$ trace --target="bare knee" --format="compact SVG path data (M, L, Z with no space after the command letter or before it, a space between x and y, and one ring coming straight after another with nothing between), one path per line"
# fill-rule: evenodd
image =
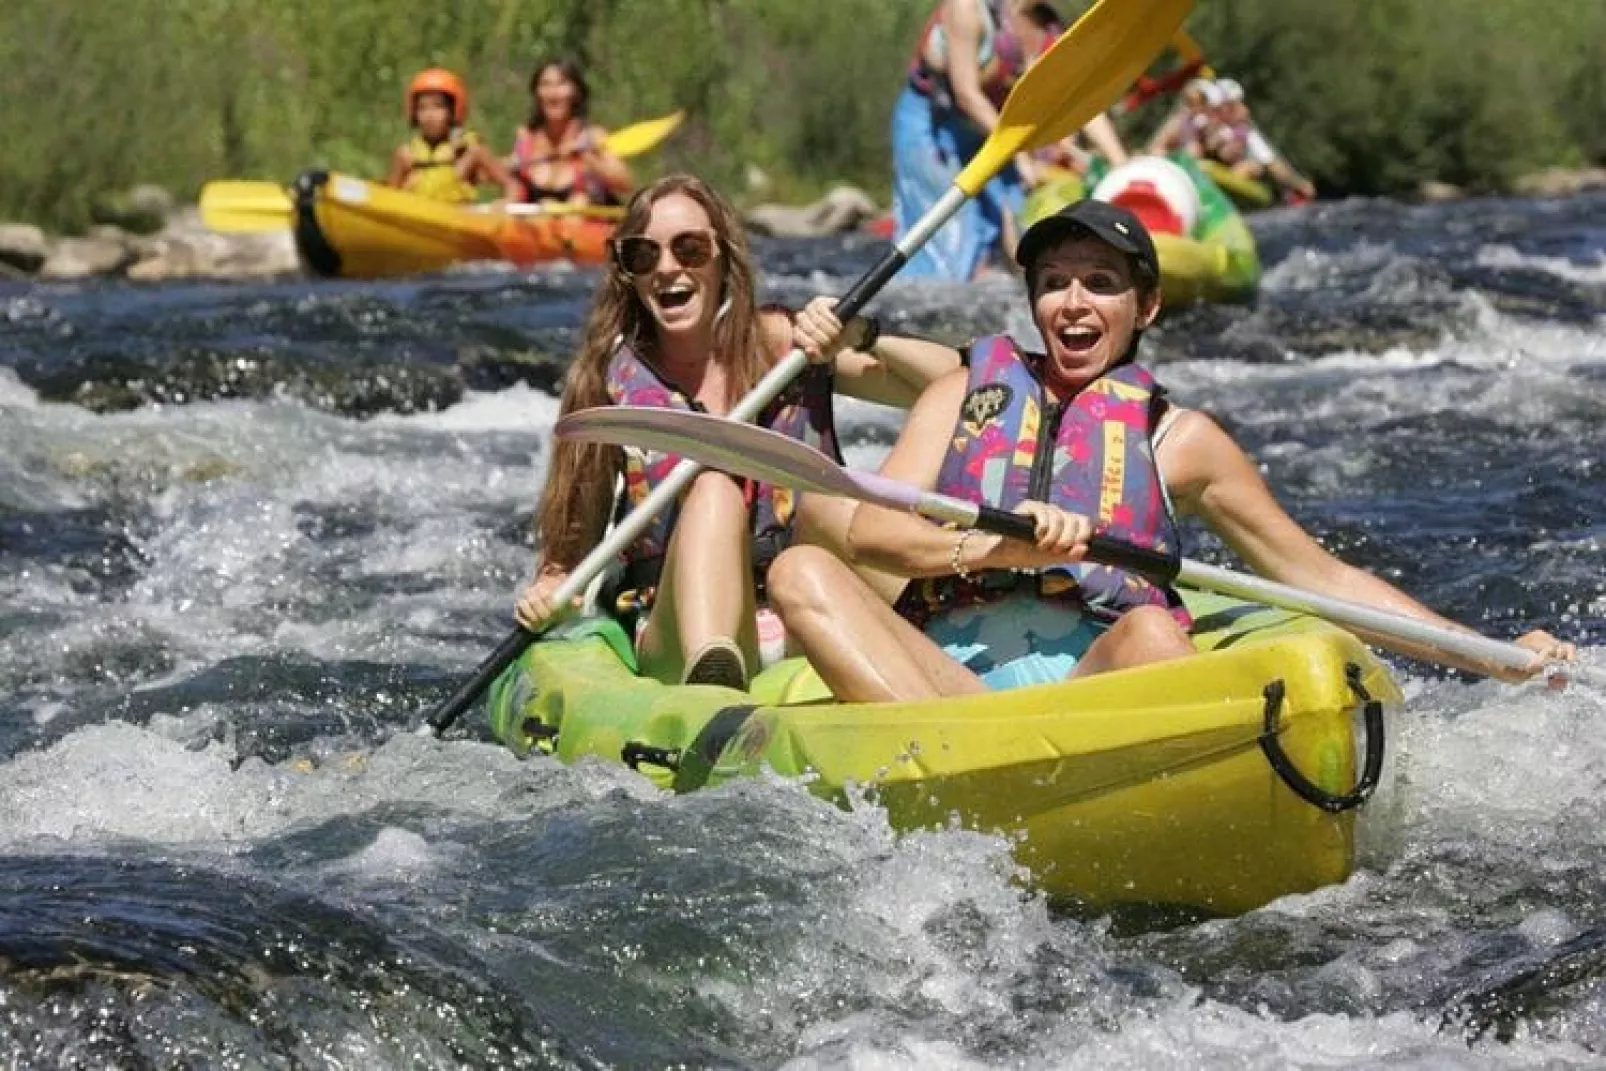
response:
M746 521L747 503L743 489L737 480L724 473L705 470L697 475L683 497L681 508L682 516L690 514L709 516L739 515Z
M809 612L821 612L829 608L832 589L840 593L844 582L851 582L854 578L847 566L827 550L814 545L793 545L782 552L772 563L767 573L766 584L769 601L783 617Z
M1185 630L1169 611L1159 606L1142 606L1126 612L1111 630L1112 634L1119 633L1119 640L1124 653L1132 662L1151 661L1180 657L1194 652L1194 648Z

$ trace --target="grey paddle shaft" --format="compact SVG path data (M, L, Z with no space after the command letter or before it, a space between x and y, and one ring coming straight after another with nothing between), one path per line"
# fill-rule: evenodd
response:
M1411 617L1347 600L1334 598L1185 558L1177 578L1181 583L1322 618L1344 626L1435 649L1473 661L1513 669L1522 669L1532 664L1536 653L1516 644L1451 629Z

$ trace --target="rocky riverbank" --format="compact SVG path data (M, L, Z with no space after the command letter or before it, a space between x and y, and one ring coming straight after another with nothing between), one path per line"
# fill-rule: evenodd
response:
M290 230L249 234L222 234L206 228L194 206L180 206L160 187L143 186L106 198L96 217L102 221L81 236L52 236L32 224L0 223L0 278L33 278L56 281L105 276L150 282L190 278L249 278L293 274L301 270ZM852 231L880 212L868 195L852 186L839 186L809 205L759 204L744 213L749 227L756 233L782 237L818 237Z
M180 206L160 187L141 186L106 197L97 212L99 223L82 236L53 236L30 224L0 222L0 279L77 280L92 277L117 277L146 282L193 278L224 279L273 277L302 271L290 231L226 235L207 229L194 206ZM876 203L861 189L841 184L809 205L763 204L751 206L743 214L748 227L756 234L790 238L822 237L859 230L881 215ZM1511 192L1520 196L1558 197L1606 187L1606 168L1549 169L1518 179ZM1430 202L1457 200L1469 195L1457 186L1429 181L1420 185L1417 199Z

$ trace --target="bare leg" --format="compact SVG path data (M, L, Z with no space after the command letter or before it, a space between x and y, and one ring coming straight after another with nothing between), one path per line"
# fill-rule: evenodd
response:
M789 548L776 559L767 578L771 601L784 620L790 637L796 641L838 699L845 702L911 700L987 692L986 684L899 615L847 565L824 548L803 545Z
M681 500L680 512L665 556L656 597L637 645L643 673L668 682L680 682L688 660L713 640L736 640L750 672L758 665L748 508L741 489L731 477L714 471L700 474Z
M1185 631L1170 613L1158 606L1145 606L1127 612L1105 633L1094 641L1069 676L1074 678L1161 661L1190 656L1196 652Z
M847 498L809 493L802 496L797 510L794 543L811 544L824 548L846 563L889 605L893 604L907 584L907 579L867 566L853 563L847 546L847 532L858 506L857 502Z

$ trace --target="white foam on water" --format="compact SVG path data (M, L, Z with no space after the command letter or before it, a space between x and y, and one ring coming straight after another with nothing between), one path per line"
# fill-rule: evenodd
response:
M1511 246L1502 244L1491 244L1480 247L1475 262L1481 266L1500 268L1532 268L1574 281L1590 283L1606 282L1606 253L1599 254L1593 263L1575 261L1567 258L1525 254Z
M372 750L334 752L316 760L303 758L272 766L253 758L237 764L232 747L215 742L198 748L186 741L195 722L209 717L205 710L181 720L152 721L167 731L114 722L78 729L47 748L24 753L0 766L0 843L11 851L102 848L128 840L166 847L192 847L232 854L293 828L386 805L413 804L479 817L519 814L520 801L538 808L547 794L526 792L531 778L545 776L559 797L572 792L573 777L545 759L522 763L500 746L456 742L445 744L402 734ZM347 865L376 875L441 863L435 848L413 833L393 829L360 850Z
M520 383L498 392L467 392L459 402L443 410L405 415L386 413L373 418L376 423L397 425L403 427L468 433L493 431L532 432L538 429L550 429L558 417L559 397Z

